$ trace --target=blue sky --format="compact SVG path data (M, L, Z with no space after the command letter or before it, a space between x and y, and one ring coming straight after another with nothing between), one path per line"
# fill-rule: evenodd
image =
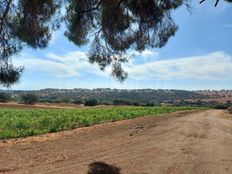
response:
M232 49L231 45L232 33L232 5L221 1L215 9L213 1L207 1L200 6L195 0L191 12L187 11L185 6L173 12L173 18L179 28L175 36L170 39L165 47L158 49L150 49L140 53L136 53L136 56L130 60L128 64L124 65L125 70L129 73L129 77L125 82L121 83L117 81L110 76L110 68L104 72L100 71L97 66L89 64L85 55L88 50L88 45L81 47L77 47L66 39L63 35L64 30L60 30L54 33L50 44L46 49L40 50L33 50L29 48L25 48L20 54L13 57L13 63L18 66L24 65L25 70L19 83L11 87L13 89L30 89L53 88L125 88L132 89L143 88L166 89L184 89L188 90L211 89L232 89Z

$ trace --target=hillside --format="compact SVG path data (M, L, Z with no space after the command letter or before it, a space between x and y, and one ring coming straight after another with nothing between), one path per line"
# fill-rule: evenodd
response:
M34 93L38 95L41 101L48 102L59 102L74 101L79 99L83 100L87 99L92 98L96 99L100 101L111 102L117 99L121 99L130 101L134 101L143 103L154 102L161 103L159 102L164 102L180 100L185 100L189 99L194 100L203 99L207 99L208 97L202 93L194 92L196 91L173 90L164 90L160 89L156 90L152 89L143 89L133 90L119 89L99 88L94 90L86 89L45 89L29 91L14 90L4 91L10 94L13 99L18 100L21 95L27 93Z

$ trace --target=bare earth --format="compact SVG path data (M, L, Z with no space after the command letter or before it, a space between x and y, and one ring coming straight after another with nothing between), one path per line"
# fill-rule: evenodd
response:
M213 110L205 111L186 111L152 117L146 117L112 123L108 123L87 128L83 128L59 133L2 142L0 142L0 173L25 174L49 174L47 173L62 174L86 174L88 169L88 164L94 161L101 161L121 167L122 174L232 174L232 116L225 111Z

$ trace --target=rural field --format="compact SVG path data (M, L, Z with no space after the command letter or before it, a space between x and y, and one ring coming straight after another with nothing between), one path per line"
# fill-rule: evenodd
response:
M228 111L203 108L179 107L164 106L162 107L114 107L71 109L18 109L2 108L0 111L1 119L1 123L0 158L0 173L19 174L36 173L40 174L57 173L65 174L68 173L87 174L89 164L95 161L102 161L108 164L114 165L120 168L122 174L196 174L194 173L203 174L228 174L232 173L232 118ZM28 136L34 134L42 134L35 136ZM13 137L26 137L24 138L16 138L10 139ZM60 130L66 131L54 132Z
M232 29L232 0L65 0L0 0L0 174L232 174L232 77L230 76L232 68L232 52L231 47Z
M49 109L27 108L22 108L18 109L10 108L0 108L0 139L23 137L45 133L61 131L62 130L72 129L85 126L89 126L105 122L112 122L125 119L130 119L141 116L152 115L172 112L184 110L197 109L193 107L178 107L170 106L148 107L128 107L110 107L90 108L68 109Z

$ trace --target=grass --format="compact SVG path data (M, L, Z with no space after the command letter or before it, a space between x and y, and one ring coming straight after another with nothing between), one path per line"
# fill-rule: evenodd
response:
M115 107L97 108L63 109L26 109L0 108L0 139L5 139L12 138L23 137L41 134L51 132L56 132L62 130L72 129L78 127L89 126L109 121L115 121L119 120L130 119L141 116L151 115L155 115L163 113L168 113L183 110L197 109L193 107L160 106L158 107Z

